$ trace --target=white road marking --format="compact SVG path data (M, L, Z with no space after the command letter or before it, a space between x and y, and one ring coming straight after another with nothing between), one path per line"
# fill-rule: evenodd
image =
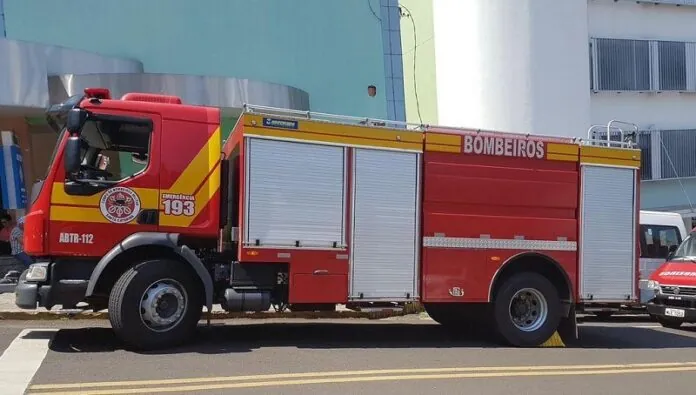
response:
M58 329L45 328L47 329L24 329L13 341L0 357L0 383L2 393L7 395L24 394L35 374L41 365L49 349L50 344Z

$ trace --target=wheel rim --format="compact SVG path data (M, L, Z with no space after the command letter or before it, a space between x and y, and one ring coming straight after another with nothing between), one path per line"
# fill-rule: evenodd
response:
M176 326L183 318L188 302L187 294L185 288L178 282L172 279L163 279L152 283L143 294L140 301L140 315L142 323L152 331L161 332L165 332Z
M525 288L516 292L510 301L509 310L510 318L514 325L520 330L526 332L532 332L538 330L546 321L548 313L548 304L542 293L535 289L531 288Z

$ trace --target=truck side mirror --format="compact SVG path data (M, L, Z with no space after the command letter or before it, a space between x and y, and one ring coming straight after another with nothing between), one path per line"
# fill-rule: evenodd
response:
M145 166L148 164L148 158L147 154L137 153L133 153L131 157L132 157L132 161L133 163Z
M85 109L75 108L69 111L67 116L66 127L69 133L75 133L79 134L81 130L88 118L88 113Z
M672 259L675 253L678 248L678 245L671 245L668 250L668 253L666 259L668 261Z
M64 167L67 173L74 173L80 170L80 152L81 144L79 136L70 136L67 141L64 152Z

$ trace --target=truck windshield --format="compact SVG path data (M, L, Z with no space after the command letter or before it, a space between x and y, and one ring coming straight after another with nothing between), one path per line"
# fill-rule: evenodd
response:
M679 246L675 252L671 260L678 261L683 260L687 260L691 261L696 262L696 233L691 233Z
M30 191L31 195L31 203L34 204L43 187L44 181L48 176L57 155L59 145L65 136L67 132L64 128L60 133L56 141L45 172L43 177L38 179L32 186Z
M31 202L34 203L41 191L48 174L53 166L57 154L58 148L67 133L65 126L67 114L72 108L76 107L83 98L83 95L79 94L70 97L63 102L51 105L46 111L46 120L48 124L58 135L44 176L36 181L31 188Z

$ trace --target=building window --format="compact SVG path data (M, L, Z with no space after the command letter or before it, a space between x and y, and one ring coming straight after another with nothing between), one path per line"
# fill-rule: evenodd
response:
M696 129L674 129L670 130L643 130L638 133L638 146L641 150L641 180L653 180L683 178L687 177L691 178L696 177L696 156L692 153L696 152Z
M593 38L590 43L591 53L591 65L592 69L590 83L593 91L663 91L696 92L696 67L693 67L696 61L696 42L684 42L670 41Z
M596 77L597 90L623 91L650 90L650 51L648 41L612 39L597 39L594 45L596 49Z
M660 41L657 42L659 71L659 86L661 90L672 90L683 91L687 89L687 79L686 64L687 60L686 53L686 43L682 42Z
M693 156L696 151L696 130L661 130L660 135L661 147L654 147L661 149L661 179L667 179L689 177L696 177L696 158Z

